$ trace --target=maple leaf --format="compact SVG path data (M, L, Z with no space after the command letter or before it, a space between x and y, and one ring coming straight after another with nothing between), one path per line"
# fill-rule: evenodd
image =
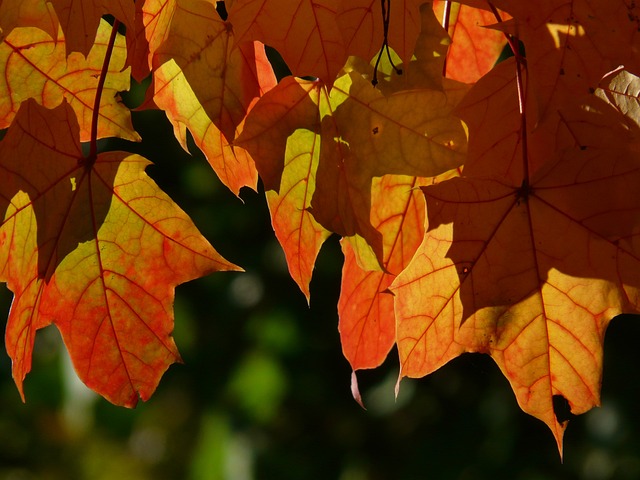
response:
M236 42L240 43L246 41L257 40L275 48L282 56L292 73L297 76L313 76L319 78L327 85L331 85L348 57L336 18L339 1L332 0L235 0L228 10L229 14L228 20L233 26Z
M31 366L31 354L37 330L53 323L59 328L79 377L89 386L115 404L133 407L139 398L149 399L166 368L180 358L172 337L173 323L172 305L175 286L213 271L238 269L221 257L199 233L189 218L143 172L149 162L142 157L122 152L102 153L92 164L82 157L75 114L65 102L54 110L47 110L30 100L24 103L0 146L0 164L5 180L0 186L4 221L0 230L1 277L15 294L6 330L7 351L12 359L14 380L23 396L23 381Z
M378 258L382 258L380 234L370 224L371 179L375 177L390 174L417 176L434 176L456 167L462 163L466 149L466 134L460 121L450 114L466 90L457 86L444 92L426 89L397 92L386 98L360 75L352 72L337 80L332 89L322 121L323 142L317 176L317 187L312 203L312 213L323 226L343 236L362 235L373 248Z
M501 105L509 105L500 112L500 124L520 126L518 107L508 104L517 102L514 88L504 88L504 72L513 62L508 63L491 72L472 90L462 116L470 123L470 167L464 169L464 177L424 188L427 203L428 229L415 257L390 288L396 296L397 335L403 376L423 376L465 351L490 353L510 382L522 409L544 421L550 427L562 453L562 437L567 421L560 422L554 413L553 397L563 396L574 414L582 413L599 403L604 331L613 315L640 310L640 254L638 250L640 201L634 190L640 178L640 163L637 151L638 128L631 129L616 109L595 97L577 108L561 110L563 120L555 133L560 148L546 161L530 157L546 153L550 134L539 127L515 138L510 128L501 133L507 137L503 145L489 145L496 137L485 139L486 123ZM524 157L521 140L526 136L529 146Z
M154 69L170 59L176 63L187 80L196 97L206 113L229 141L233 140L238 126L243 120L253 100L262 95L276 84L276 80L263 49L254 47L253 42L239 46L235 45L230 24L222 20L211 3L201 0L176 0L168 31L158 49L151 52L153 56L152 62ZM173 88L168 81L164 88Z
M77 52L88 55L93 46L102 16L108 14L112 15L126 26L128 30L133 29L135 9L134 2L126 0L50 0L55 10L64 34L67 53Z
M2 77L0 84L0 95L5 100L0 105L0 128L7 128L13 120L22 102L31 97L49 109L56 107L66 100L76 113L79 120L81 141L89 141L94 100L112 26L103 20L93 47L87 58L78 53L66 55L64 39L60 31L56 40L49 37L46 32L34 27L14 29L0 45L0 73ZM105 85L99 108L98 138L115 136L135 141L141 140L131 125L130 112L120 101L118 92L128 90L130 79L128 70L123 68L126 55L123 36L117 35Z

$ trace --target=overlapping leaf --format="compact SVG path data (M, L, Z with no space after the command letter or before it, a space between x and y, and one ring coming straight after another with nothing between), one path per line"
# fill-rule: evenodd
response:
M290 122L301 116L311 130L319 128L313 124L320 118L320 159L316 176L316 187L311 203L311 210L316 220L327 229L344 236L359 234L373 247L378 258L382 258L382 243L380 234L371 224L371 178L389 173L417 176L433 176L456 167L463 161L466 144L466 135L460 121L449 114L464 92L464 88L454 88L445 93L428 89L401 92L386 98L358 73L352 72L339 78L329 94L323 93L318 100L307 99L306 90L291 83L285 84L260 100L249 116L243 133L238 139L238 144L247 149L257 161L259 171L267 188L278 188L283 166L281 154L284 148L284 141L292 131ZM286 89L292 90L292 95L278 95Z
M487 97L485 102L471 102L463 114L470 123L471 170L465 169L465 177L424 188L427 203L428 229L416 256L391 287L396 295L397 335L403 376L424 376L466 350L490 353L511 383L521 408L547 423L556 437L560 451L566 422L560 423L553 410L553 397L562 395L569 403L572 413L581 413L599 403L603 337L608 322L617 313L639 311L640 254L638 250L640 199L635 192L640 178L640 159L637 152L638 135L610 105L593 97L583 106L563 111L564 122L556 133L563 148L545 162L531 158L539 166L529 178L528 156L523 158L522 135L493 150L484 146L482 122L489 106L518 101L500 81L501 71L490 73L478 87ZM546 151L535 144L548 142L548 132L528 131L529 157ZM520 126L518 108L506 108L500 122ZM486 174L487 170L498 172L494 177Z
M165 110L174 127L177 137L186 149L186 128L190 130L198 146L204 153L222 181L237 195L243 185L256 189L257 174L251 158L245 152L232 148L229 142L234 138L255 98L260 96L275 85L275 78L261 44L251 42L235 46L230 25L222 20L211 3L200 0L179 0L174 2L152 3L144 11L149 19L158 19L148 39L151 46L151 63L154 69L154 104ZM163 32L161 39L157 39L157 31Z
M382 268L373 269L360 260L348 238L342 241L342 248L345 258L342 273L341 291L338 305L340 334L343 351L353 370L375 368L383 362L395 341L395 317L393 313L393 296L387 290L395 276L405 268L421 241L424 222L424 199L418 187L425 182L413 177L390 175L374 179L372 186L372 224L381 233L383 241L383 253Z
M22 102L31 97L47 108L55 108L65 99L75 112L79 120L81 141L88 141L90 137L91 122L99 75L102 69L111 28L107 22L102 21L94 46L86 59L79 53L66 54L64 39L59 31L57 40L51 38L44 31L34 27L14 29L0 45L0 96L4 99L0 104L0 128L7 128L13 120ZM99 109L98 137L114 136L137 141L139 137L132 127L129 110L120 102L119 92L129 88L129 73L127 69L123 70L126 54L123 36L117 36Z
M23 106L0 146L0 167L3 171L0 198L4 219L0 232L1 275L15 295L6 330L7 350L13 361L13 376L22 394L22 382L31 367L31 356L36 330L53 323L58 327L79 376L86 384L116 404L134 406L140 396L144 401L153 393L160 378L169 365L181 359L171 336L173 328L172 302L176 285L216 270L228 270L237 268L223 259L199 233L188 217L143 172L149 162L145 158L121 152L99 154L94 164L81 156L75 113L65 103L53 110L46 110L29 100Z

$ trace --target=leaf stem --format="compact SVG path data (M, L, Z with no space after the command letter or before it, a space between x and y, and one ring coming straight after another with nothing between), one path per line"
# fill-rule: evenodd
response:
M376 60L372 82L371 82L374 87L378 84L377 74L380 61L383 54L386 51L387 56L391 66L398 75L400 75L404 72L394 64L390 52L388 42L388 35L390 20L390 16L391 0L381 0L381 5L383 21L383 37L384 35L383 43Z
M523 67L526 72L527 65L526 60L520 52L520 43L518 38L505 32L504 34L514 55L516 63L516 80L518 96L520 120L522 154L523 162L523 183L522 187L523 191L529 193L529 172L528 149L528 134L526 112L526 94L523 76ZM501 15L491 1L487 1L488 4L497 21L502 22Z
M111 34L107 46L107 48L96 90L91 122L90 148L89 153L85 160L85 164L87 168L91 168L95 162L97 154L98 122L102 92L103 92L107 74L120 22L115 18L112 28Z
M443 14L442 26L446 33L449 34L449 27L451 12L451 7L452 5L450 0L446 0L445 3ZM446 77L447 63L447 59L446 54L443 63L443 70L442 75Z

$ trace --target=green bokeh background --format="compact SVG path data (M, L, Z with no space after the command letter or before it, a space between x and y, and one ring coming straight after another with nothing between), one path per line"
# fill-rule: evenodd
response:
M328 479L351 480L413 479L519 479L640 479L640 419L639 415L640 323L634 316L614 320L606 339L603 407L571 420L565 439L565 459L561 464L553 437L545 425L520 411L508 384L488 356L466 354L425 379L403 381L398 400L393 399L398 368L395 350L380 369L359 373L366 412L353 401L349 388L351 371L341 352L336 313L342 256L336 238L331 238L322 250L313 278L310 307L288 275L284 258L272 232L263 192L242 191L242 202L222 186L199 151L190 156L180 148L163 113L150 111L134 113L134 122L144 141L138 145L108 141L101 148L137 151L155 163L147 171L194 220L199 228L224 257L242 266L247 273L218 273L177 288L175 338L186 364L171 366L151 400L132 410L112 406L79 384L54 326L38 333L32 371L25 384L27 403L23 404L11 379L10 362L5 352L0 359L0 480L163 480ZM3 319L10 306L10 293L3 289L0 295ZM134 88L132 103L138 102L143 88Z

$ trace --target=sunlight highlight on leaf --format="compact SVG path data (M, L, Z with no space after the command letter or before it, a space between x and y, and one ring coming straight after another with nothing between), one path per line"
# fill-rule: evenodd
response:
M291 276L296 282L309 303L310 297L309 285L316 259L322 245L331 233L316 222L309 210L315 187L315 175L319 159L320 142L319 135L312 131L300 129L288 137L285 155L285 163L279 192L271 190L266 192L274 230L284 251Z

